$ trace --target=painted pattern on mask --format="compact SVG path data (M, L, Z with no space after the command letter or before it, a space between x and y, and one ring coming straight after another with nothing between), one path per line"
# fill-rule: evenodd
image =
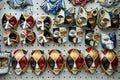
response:
M49 53L49 56L47 61L48 63L49 69L56 75L61 74L59 73L63 70L64 66L64 60L62 56L60 51L55 49L53 51L52 49Z

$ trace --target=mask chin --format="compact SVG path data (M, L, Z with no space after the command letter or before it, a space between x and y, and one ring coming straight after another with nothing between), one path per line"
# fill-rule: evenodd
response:
M22 72L23 71L19 68L14 70L17 75L20 75Z
M41 71L39 69L35 69L34 73L37 75L40 75Z
M54 69L53 72L56 76L57 75L60 73L60 70L58 69Z

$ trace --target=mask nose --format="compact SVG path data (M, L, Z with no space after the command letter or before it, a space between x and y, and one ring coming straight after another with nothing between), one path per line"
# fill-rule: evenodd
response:
M17 63L16 69L19 69L20 67L19 63Z
M9 22L7 20L5 27L5 29L11 28L9 26Z
M41 30L44 30L44 23L42 21L41 25L42 23Z
M112 69L112 67L110 63L109 68L111 71Z
M40 68L39 67L38 63L37 65L36 63L36 69Z
M23 24L23 29L27 28L27 24L26 26L27 23L26 20Z
M93 62L91 67L94 68L95 68L95 63Z
M9 36L7 40L8 45L12 45L11 44Z
M73 67L73 68L77 68L76 64L74 62Z
M53 68L58 69L58 67L56 63L55 62L55 67Z

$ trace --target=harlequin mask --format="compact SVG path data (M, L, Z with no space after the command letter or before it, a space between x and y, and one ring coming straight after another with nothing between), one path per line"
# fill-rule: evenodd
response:
M44 72L44 71L46 68L47 64L45 63L47 63L45 58L43 54L45 53L40 50L34 50L33 52L32 50L31 56L29 62L33 72L37 75L38 75L43 72Z
M69 27L69 41L70 41L75 44L78 43L80 43L82 41L83 31L81 28L77 27Z
M45 30L45 29L49 30L51 28L52 22L50 17L48 16L40 16L37 21L36 24L37 29L40 30Z
M100 3L101 6L108 7L117 6L115 5L119 4L120 1L118 0L99 0L96 2Z
M30 28L30 29L34 27L34 23L35 23L33 16L31 16L31 15L27 13L22 13L24 14L21 14L19 22L21 27L24 29Z
M64 66L64 60L62 56L60 51L58 50L52 50L49 52L49 56L47 61L48 63L48 65L50 69L53 73L57 75L58 74L63 70Z
M18 25L18 21L17 21L16 17L10 14L4 14L2 18L2 25L4 29L17 29Z
M10 53L6 52L0 52L0 74L5 74L9 72L9 71L10 65L9 67L10 59Z
M100 62L100 57L98 51L94 48L91 47L87 48L84 54L83 54L85 62L84 65L85 69L91 73L94 73L95 72L97 67L99 66Z
M108 32L110 33L102 34L101 37L101 43L103 48L106 49L112 49L116 48L116 33L114 32Z
M47 30L43 30L45 31L40 31L39 35L38 36L38 42L42 45L43 45L48 42L53 40L53 35Z
M86 30L85 35L85 44L86 44L90 46L97 46L100 41L101 37L101 35L97 32L92 31L94 30Z
M72 49L68 51L67 61L66 62L68 69L71 73L76 74L78 73L78 70L79 72L82 67L84 63L84 60L80 53L80 51L76 49Z
M20 38L18 33L16 31L12 30L7 30L6 32L5 30L4 37L4 43L7 47L8 46L19 43L20 42Z
M35 42L36 36L34 32L30 30L26 29L28 30L23 30L21 34L21 40L22 44L33 44Z
M115 52L111 50L104 50L102 55L101 56L101 67L104 72L109 75L112 75L114 71L115 72L117 70L118 64L118 57L117 57Z
M19 49L15 51L12 58L12 67L14 71L17 75L19 75L27 70L28 64L28 60L26 56L26 52L27 53L25 50L21 50Z
M67 32L66 28L53 28L53 29L54 42L61 44L67 41Z
M78 14L76 20L76 25L83 28L87 29L91 29L95 28L96 24L97 17L98 11L98 9L97 8L90 11L86 11L83 7L80 7L78 11Z
M103 29L112 28L118 28L119 26L119 8L115 8L110 12L106 11L106 10L102 8L99 10L99 14L98 23L99 28Z
M94 0L69 0L75 7L77 5L84 6L89 2L94 2Z

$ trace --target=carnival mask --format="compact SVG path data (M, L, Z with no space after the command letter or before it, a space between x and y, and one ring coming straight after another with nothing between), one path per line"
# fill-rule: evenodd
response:
M77 27L69 27L69 41L75 44L80 43L82 40L83 34L83 30L81 28Z
M28 66L28 60L26 56L27 52L25 50L21 50L19 49L15 51L12 58L12 67L14 71L17 75L19 75L26 71Z
M18 44L20 42L20 38L18 33L14 30L7 30L6 32L5 30L4 37L4 43L7 47L8 46L15 44Z
M99 33L97 32L92 31L94 30L86 30L85 35L85 44L91 46L97 46L100 41L101 37Z
M68 69L72 74L77 74L81 69L84 63L84 60L82 56L81 55L80 51L76 49L70 49L68 52L68 54L66 62Z
M112 49L116 48L116 33L114 32L108 32L110 33L102 34L101 37L101 43L103 48L106 49Z
M112 75L117 69L118 65L118 57L117 57L115 52L111 50L105 50L104 50L102 55L101 53L101 67L104 72L108 75Z
M58 50L52 50L49 52L49 56L47 61L48 63L49 68L55 75L60 74L61 70L62 71L64 67L64 60L62 56L60 51Z
M61 44L67 41L67 32L66 28L53 28L53 29L54 42L55 42L59 44Z
M118 28L119 26L119 8L115 8L110 12L106 11L105 9L101 8L99 11L98 24L99 28L103 29L112 28Z
M21 27L24 29L26 29L30 28L30 29L34 27L35 22L33 16L31 16L31 15L27 13L22 13L24 14L21 14L19 22Z
M96 27L97 18L98 10L97 8L90 11L86 11L83 7L79 7L78 14L76 20L76 25L79 27L81 27L85 29L92 29Z
M99 66L100 62L100 57L98 51L94 48L91 47L87 48L84 54L83 54L85 62L84 65L85 69L91 73L94 73L95 72L97 67Z
M37 21L36 24L37 29L40 30L46 30L44 29L49 30L51 28L52 22L50 17L48 16L40 16Z
M0 52L0 74L5 74L9 72L10 66L9 67L10 61L10 53L6 52Z
M53 41L53 35L47 30L43 30L45 31L40 31L40 32L38 36L38 42L42 45L43 45L48 42L51 41Z
M17 29L18 25L18 21L17 21L16 17L10 14L4 14L2 18L2 25L5 30L8 29Z
M35 42L36 36L34 32L28 29L27 30L23 30L21 33L20 38L21 38L21 42L23 45L28 44L33 44Z
M44 52L40 50L33 50L31 54L30 60L29 61L30 67L31 67L33 72L37 75L38 75L43 72L45 71L47 64L46 60L44 56Z

